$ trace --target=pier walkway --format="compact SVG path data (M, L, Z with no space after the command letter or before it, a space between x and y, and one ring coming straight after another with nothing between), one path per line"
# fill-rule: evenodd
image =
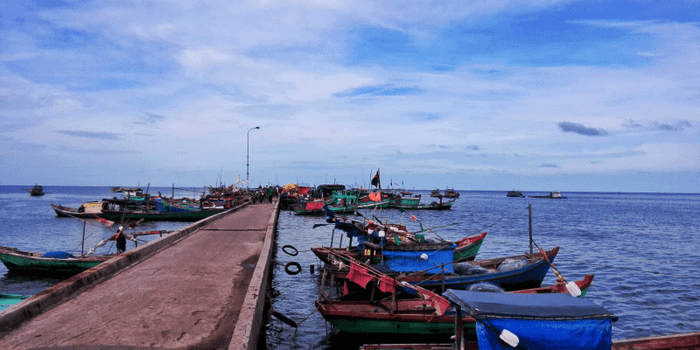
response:
M269 281L272 245L278 214L278 204L247 205L201 221L160 239L127 252L118 257L82 273L32 297L0 317L0 349L93 349L98 350L156 348L167 349L255 349L262 321L262 310Z

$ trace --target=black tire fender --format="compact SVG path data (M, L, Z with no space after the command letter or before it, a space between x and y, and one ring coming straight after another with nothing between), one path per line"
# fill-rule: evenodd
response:
M301 272L301 265L297 262L290 262L285 265L285 272L290 275L295 275Z
M287 254L291 256L296 256L298 255L298 251L294 246L290 245L284 245L282 248L283 251Z

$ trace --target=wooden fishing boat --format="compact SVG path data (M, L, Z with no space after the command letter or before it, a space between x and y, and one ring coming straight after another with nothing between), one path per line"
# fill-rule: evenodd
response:
M620 340L613 340L610 349L613 350L696 350L700 349L700 332L693 332L689 333L685 333L660 336ZM415 344L403 343L398 344L365 344L358 349L363 350L456 350L454 343L419 343ZM463 350L478 350L480 349L477 341L467 341Z
M80 208L74 208L55 204L51 204L51 206L56 213L57 217L70 217L86 219L89 218L94 219L98 215L102 214L102 208L103 204L100 200L95 202L86 202L82 204Z
M91 219L100 218L113 221L134 221L142 219L148 221L197 221L217 214L227 210L226 208L214 207L182 209L177 211L166 212L160 212L154 202L138 201L123 199L104 199L100 202L87 202L82 205L83 208L73 208L60 205L51 204L58 217L71 217L87 219Z
M294 211L298 215L325 215L323 208L325 201L321 200L308 200L296 199L296 200L293 206Z
M444 202L442 200L439 202L434 201L428 204L402 204L404 203L398 204L394 204L394 207L399 209L406 210L450 210L454 204L455 200Z
M45 194L44 191L43 186L38 185L34 185L30 191L29 191L31 196L42 196Z
M454 334L456 313L446 307L443 298L420 287L402 283L364 264L350 260L350 270L359 271L351 280L356 282L371 293L364 293L358 298L350 291L342 296L333 298L331 292L325 293L326 283L330 275L330 291L335 290L334 285L333 271L328 268L324 269L319 297L315 304L316 308L327 321L343 332L371 334L381 333L386 334L409 334L450 336ZM559 280L553 286L522 290L512 292L519 294L546 294L551 295L568 293L564 280ZM593 275L587 275L583 280L575 282L582 291L583 296L592 283ZM463 322L470 332L474 333L474 319L464 315ZM487 294L511 294L509 293L496 293L472 292ZM566 298L577 299L570 296L566 295Z
M558 199L564 199L567 197L560 195L562 194L558 191L552 191L554 192L550 192L550 194L541 196L529 196L532 198L539 198Z
M22 251L14 248L0 246L0 260L7 268L12 273L50 276L57 277L71 276L86 270L110 259L113 255L101 255L82 257L76 257L64 252L66 254L50 254L55 252L43 253Z
M30 189L22 189L25 191L29 192L30 196L42 196L46 193L44 191L43 186L36 184Z
M559 250L558 246L549 251L545 252L549 260L544 259L541 253L528 254L460 263L466 266L457 266L453 269L458 273L443 273L431 274L423 272L405 273L394 272L380 266L372 266L382 268L387 274L400 281L407 282L430 290L441 291L448 289L466 289L470 286L478 283L487 282L497 286L507 291L536 288L540 286L550 267L550 262L553 262ZM349 270L345 269L338 269L334 271L335 279L347 279Z
M662 336L648 337L632 339L613 341L611 349L614 350L696 350L700 349L700 332L693 332L691 333L675 334Z
M453 269L457 271L464 270L466 275L414 273L405 275L400 274L396 275L399 280L408 282L431 290L464 289L476 283L487 282L500 287L507 291L512 291L522 289L536 288L540 286L559 250L558 246L549 251L545 252L549 261L543 257L542 253L527 254L461 263L467 265L465 269Z
M26 299L30 296L22 295L10 294L0 293L0 311L1 311L13 305L17 304Z
M226 209L219 208L215 209L194 210L185 212L169 212L163 213L156 211L117 211L105 210L98 216L101 218L113 221L135 221L139 220L152 221L182 221L193 222L201 220L225 211Z
M328 257L329 252L333 251L337 254L344 254L361 261L369 261L371 258L373 263L379 263L381 260L381 251L377 252L373 255L371 249L361 249L361 247L356 246L351 248L345 247L312 247L311 250L319 259L325 263L329 262ZM474 260L482 245L488 232L483 232L477 236L466 237L453 242L456 246L453 250L453 261L470 261ZM389 240L386 244L396 244Z
M443 196L447 198L459 198L460 195L461 194L453 189L451 189L449 188L444 191L444 195Z
M455 310L449 310L441 315L436 314L434 303L423 298L397 299L388 298L371 302L367 300L348 300L336 299L328 302L320 299L315 302L315 307L325 319L341 332L361 334L425 335L438 336L431 339L443 336L446 341L455 331ZM567 298L576 299L568 295L563 281L558 281L556 285L533 289L528 289L504 293L472 292L472 293L495 294L505 294L560 295ZM471 335L475 334L475 319L464 315L463 320L465 331ZM574 282L584 291L589 289L593 279L593 275L587 275L584 279Z
M510 191L508 191L506 195L508 197L520 197L524 198L525 196L522 192L514 190Z
M370 350L405 349L480 349L484 350L527 349L539 349L596 350L611 349L612 322L617 318L605 308L583 298L573 298L564 294L485 293L457 290L448 290L445 296L452 306L455 314L448 334L455 336L453 344L404 344L364 345L361 349Z
M433 197L442 197L442 195L439 190L440 189L434 189L436 190L432 190L430 196Z

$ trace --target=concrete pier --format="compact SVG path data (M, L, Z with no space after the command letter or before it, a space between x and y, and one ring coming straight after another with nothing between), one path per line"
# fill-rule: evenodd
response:
M278 203L249 205L208 218L141 247L128 251L120 256L71 278L30 298L0 314L0 349L137 349L144 348L175 349L255 349L263 321L262 313L270 277L271 255L278 214Z

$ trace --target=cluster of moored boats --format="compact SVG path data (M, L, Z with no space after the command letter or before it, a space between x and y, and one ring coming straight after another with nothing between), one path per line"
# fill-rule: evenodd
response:
M617 318L606 309L584 298L595 276L591 274L578 281L566 281L553 264L560 247L545 251L532 242L537 250L521 255L482 260L475 259L486 236L486 232L454 241L427 239L422 224L420 231L411 232L403 225L384 222L375 217L358 219L341 216L325 205L326 222L313 227L333 226L330 246L310 248L324 264L319 294L314 306L326 320L340 332L383 339L387 344L364 345L362 349L587 349L700 349L700 334L695 333L652 340L612 341L612 322ZM550 267L559 278L555 285L541 286L542 282ZM434 343L396 344L410 335L421 337ZM349 242L343 247L343 236L349 237ZM343 232L336 243L335 231Z
M101 200L82 203L78 208L54 204L50 204L58 217L70 217L82 220L94 219L108 226L120 227L117 232L99 241L95 246L77 253L71 253L63 251L39 252L29 252L10 247L0 246L0 260L10 272L18 274L44 275L55 277L71 276L93 267L113 257L113 254L94 254L96 250L108 241L118 241L120 234L138 245L138 236L169 234L167 230L133 231L141 221L198 221L250 201L257 189L251 191L230 187L211 187L208 194L204 195L199 199L164 197L159 194L154 196L144 192L139 188L130 188L114 187L112 192L125 194L123 198L106 198Z
M377 189L371 192L365 189L347 188L343 185L334 184L330 185L321 185L313 188L295 185L284 192L284 196L289 201L289 206L299 215L324 215L323 206L336 213L351 213L363 209L383 209L416 210L450 210L459 196L459 192L449 189L443 195L437 190L438 195L431 194L431 197L437 197L439 201L433 201L429 203L421 203L421 194L414 195L410 191L400 190L386 190ZM448 199L443 202L443 197Z

